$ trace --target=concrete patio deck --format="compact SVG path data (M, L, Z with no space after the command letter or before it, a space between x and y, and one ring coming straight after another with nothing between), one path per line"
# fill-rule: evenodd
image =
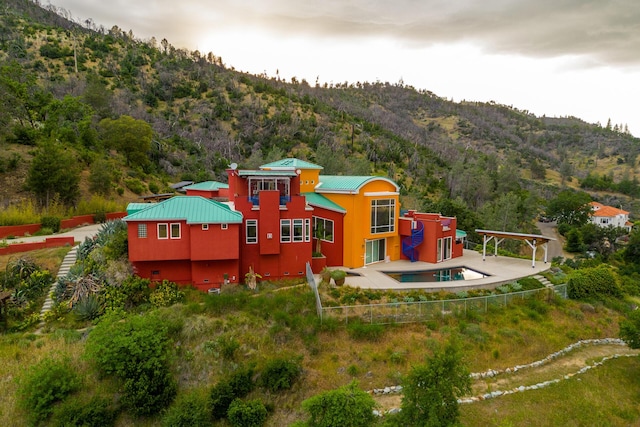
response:
M354 287L359 287L363 289L377 289L404 290L423 289L433 291L440 291L457 292L465 290L484 288L492 289L501 284L511 282L523 277L532 276L549 269L552 264L537 260L533 268L531 259L522 259L499 256L487 255L484 262L482 258L482 254L471 250L465 250L462 257L449 260L436 264L421 262L412 262L405 260L372 264L365 267L345 270L349 273L344 284ZM382 272L409 272L444 269L457 267L465 267L489 275L489 277L470 280L463 280L432 282L398 282Z

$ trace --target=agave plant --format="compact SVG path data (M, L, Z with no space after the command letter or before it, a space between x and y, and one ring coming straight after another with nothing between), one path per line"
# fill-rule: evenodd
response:
M102 283L95 276L91 275L80 277L75 284L74 290L69 302L72 307L79 301L85 299L90 296L99 292L102 288Z
M73 312L80 320L85 321L89 321L94 319L101 315L102 311L102 306L97 296L95 295L89 295L84 298L78 301L73 308Z

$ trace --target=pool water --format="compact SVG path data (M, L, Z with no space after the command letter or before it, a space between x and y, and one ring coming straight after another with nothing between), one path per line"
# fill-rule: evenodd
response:
M473 280L491 276L465 267L455 267L453 268L421 271L403 272L382 272L399 282L438 282L464 280Z

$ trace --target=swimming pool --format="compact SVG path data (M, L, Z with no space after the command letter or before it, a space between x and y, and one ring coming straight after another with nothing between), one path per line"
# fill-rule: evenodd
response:
M465 267L453 267L453 268L430 270L403 272L388 272L384 271L382 272L399 282L436 282L466 280L473 280L491 276L490 275Z

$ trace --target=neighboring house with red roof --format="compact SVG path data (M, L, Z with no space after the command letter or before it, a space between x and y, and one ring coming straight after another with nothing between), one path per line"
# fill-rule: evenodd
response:
M591 207L592 207L591 222L600 227L618 227L623 228L630 232L633 224L629 220L629 212L613 207L596 202L590 202Z

